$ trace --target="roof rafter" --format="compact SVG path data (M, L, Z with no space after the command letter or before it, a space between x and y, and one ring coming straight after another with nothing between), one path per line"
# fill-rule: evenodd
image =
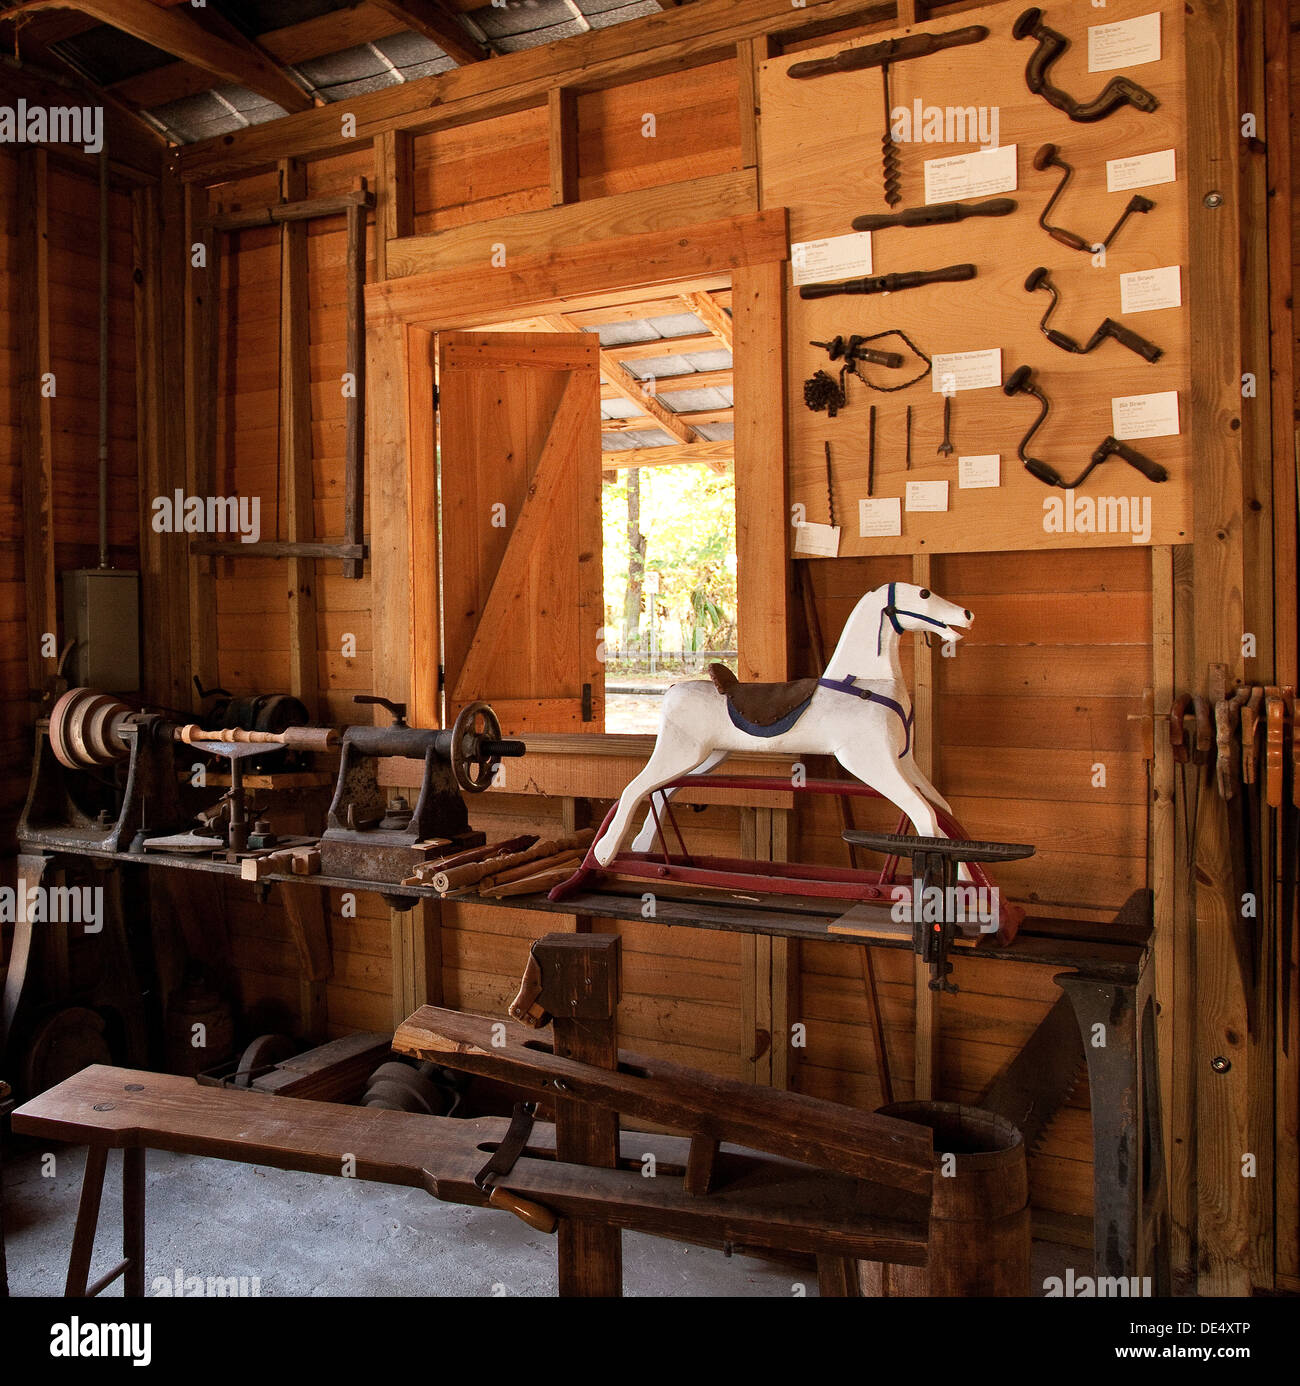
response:
M398 19L409 28L434 43L458 64L462 66L484 60L492 56L490 49L472 37L453 11L441 0L370 0L371 4Z
M74 10L137 38L217 76L224 81L253 90L291 113L312 109L313 99L255 44L232 29L226 38L210 31L183 8L161 8L145 0L26 0L2 14L5 20L52 10Z

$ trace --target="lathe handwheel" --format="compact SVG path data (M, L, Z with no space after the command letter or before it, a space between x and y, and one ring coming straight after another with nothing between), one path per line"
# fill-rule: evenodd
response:
M475 793L483 792L492 786L496 761L480 749L483 741L499 741L501 737L500 724L490 704L479 701L467 705L456 718L451 735L451 767L457 783L463 791ZM482 728L478 724L480 717L483 723Z

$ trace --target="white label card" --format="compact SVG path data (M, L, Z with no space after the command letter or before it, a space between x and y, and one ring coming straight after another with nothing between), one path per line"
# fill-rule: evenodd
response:
M1159 61L1161 57L1161 14L1157 12L1125 21L1090 27L1088 31L1088 70L1093 73L1110 71Z
M1013 144L978 152L924 161L925 201L927 205L1017 190L1017 146Z
M1120 441L1178 435L1180 431L1179 410L1179 396L1176 391L1112 398L1112 433Z
M958 458L958 481L959 489L972 489L995 488L1000 486L1000 454L992 455L964 456Z
M1129 273L1120 275L1121 309L1124 314L1181 307L1181 266L1174 266Z
M931 376L933 393L952 393L962 390L1000 387L1002 383L1002 354L1000 348L986 350L934 355Z
M948 510L948 490L949 484L947 480L937 481L909 481L906 485L906 511L933 512L942 512Z
M1144 155L1107 161L1107 187L1109 192L1118 192L1176 182L1176 150L1169 149Z
M807 522L796 527L794 550L795 554L817 557L838 557L841 530L839 526L834 527L817 523Z
M823 239L791 244L792 279L795 285L835 281L840 279L870 275L873 269L871 232L858 232Z
M859 537L895 537L901 535L901 501L897 497L876 499L859 499Z

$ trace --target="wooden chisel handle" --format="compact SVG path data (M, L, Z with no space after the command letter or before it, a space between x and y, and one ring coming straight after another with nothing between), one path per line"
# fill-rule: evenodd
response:
M1257 686L1250 690L1249 697L1241 711L1242 775L1244 784L1255 785L1259 777L1260 724L1264 693L1261 687Z
M1234 732L1238 724L1237 705L1232 698L1226 698L1215 704L1215 719L1217 748L1216 779L1220 797L1230 802L1235 796L1240 776L1239 762L1240 752Z
M1270 808L1280 808L1283 800L1284 754L1286 703L1279 692L1266 698L1266 802Z
M920 227L954 223L972 217L998 217L1008 215L1018 208L1017 200L1009 198L997 198L978 203L953 202L908 208L896 213L865 214L854 219L851 224L853 230L860 232L881 230L892 227Z
M948 48L976 43L988 37L990 30L981 24L942 33L922 32L890 39L870 45L843 50L829 58L807 60L794 64L788 71L788 76L797 79L807 79L835 73L860 70L924 56Z
M547 1234L554 1233L558 1225L558 1217L554 1212L544 1206L522 1198L503 1188L493 1187L488 1199L489 1206L495 1209L511 1212L534 1229Z

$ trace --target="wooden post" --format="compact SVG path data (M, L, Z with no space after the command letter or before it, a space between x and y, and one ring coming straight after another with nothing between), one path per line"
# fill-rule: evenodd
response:
M216 408L218 391L216 338L221 284L221 232L214 228L203 229L200 224L209 207L206 190L192 187L186 189L186 307L184 325L186 452L185 494L205 498L213 493L215 470ZM190 557L189 613L190 669L211 686L219 682L216 655L218 647L215 599L215 559L200 555ZM204 247L204 264L195 264L196 248L201 242Z
M930 990L929 967L914 955L913 960L914 1017L914 1099L932 1099L936 1095L941 1033L940 993ZM918 638L913 643L914 672L912 693L914 710L913 753L917 766L933 783L936 771L934 751L934 667L931 649ZM917 554L912 558L912 582L923 588L933 587L931 556Z
M621 990L621 941L617 935L549 934L535 944L532 951L542 973L541 1001L552 1014L555 1053L610 1069L618 1067L617 1005ZM559 1291L562 1296L619 1297L622 1292L621 1231L607 1225L566 1218L559 1225ZM555 1098L556 1159L610 1169L617 1166L619 1139L618 1113L599 1110L576 1101Z
M553 87L548 96L550 185L552 205L562 205L579 201L578 91L570 87Z
M280 341L280 427L281 469L285 486L285 537L291 542L309 541L314 537L308 310L307 222L295 221L281 224ZM316 563L312 558L290 557L288 562L289 640L289 690L304 703L313 721L319 716L319 681L317 642ZM279 160L282 201L300 201L307 196L306 169L299 160Z
M399 1024L422 1004L442 1005L441 903L420 898L409 911L390 910L390 940L392 964L392 990L394 1025Z
M326 983L332 972L332 959L327 929L327 897L324 889L316 885L281 882L279 886L279 895L299 959L300 1017L302 1037L317 1042L324 1042L328 1017Z
M59 383L52 378L50 327L48 216L48 158L44 148L23 148L18 153L19 259L23 271L16 276L18 291L18 375L22 481L23 567L26 600L27 668L30 689L41 690L57 666L57 597L54 562L53 521L53 399Z
M760 105L758 71L760 64L775 55L777 48L775 38L769 34L742 40L737 45L737 70L740 135L743 167L757 169L759 162Z
M784 269L780 262L739 268L733 272L733 325L735 380L735 464L738 607L739 678L743 681L779 681L787 676L788 519L784 438L785 364Z
M413 234L413 191L412 136L408 130L392 129L384 132L377 143L377 190L375 224L375 250L376 280L388 279L387 250L388 240Z
M1185 429L1199 441L1194 454L1194 529L1195 663L1202 692L1208 668L1223 665L1230 683L1243 675L1245 556L1243 535L1242 364L1240 125L1237 38L1240 7L1236 0L1205 0L1187 18L1189 248L1191 336L1200 345ZM1251 1057L1245 1001L1231 944L1234 911L1226 806L1210 784L1201 795L1195 893L1196 1045L1192 1060L1196 1084L1198 1290L1207 1295L1248 1295L1259 1250L1251 1237L1255 1200L1271 1198L1262 1178L1243 1178L1242 1157L1250 1151Z

